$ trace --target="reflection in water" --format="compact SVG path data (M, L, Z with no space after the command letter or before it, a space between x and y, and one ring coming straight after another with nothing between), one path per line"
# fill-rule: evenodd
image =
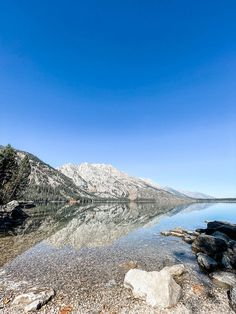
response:
M90 204L86 206L80 206L58 205L52 204L48 206L41 206L26 210L30 217L21 228L17 229L17 235L4 237L0 238L0 248L2 253L0 259L0 265L2 265L41 241L45 239L45 244L55 248L70 247L78 251L82 248L88 248L106 246L111 244L120 238L129 234L128 239L132 238L132 231L137 234L139 239L144 235L144 230L139 228L145 226L146 234L159 232L162 229L168 229L178 226L193 229L199 226L199 222L215 219L232 221L231 210L235 205L219 204L205 204L197 203L189 205L183 205L172 208L167 206L159 207L154 203L131 203L123 204Z
M86 209L79 208L77 214L63 227L50 237L47 239L47 243L57 247L62 247L66 245L72 246L78 250L83 247L94 247L111 244L113 242L117 239L127 234L138 227L143 225L156 216L167 212L172 209L168 207L157 208L155 204L143 204L131 203L129 204L102 204L92 208L87 208Z
M26 211L30 216L21 227L15 230L16 236L9 236L0 238L0 248L3 253L0 258L0 266L9 260L20 254L42 240L46 239L47 243L56 247L60 247L68 245L78 249L82 247L89 247L105 245L111 243L120 237L125 235L136 228L145 224L156 216L169 212L172 208L167 206L159 207L153 203L144 203L140 204L134 203L123 204L90 204L86 206L75 206L52 204L48 206L43 205Z

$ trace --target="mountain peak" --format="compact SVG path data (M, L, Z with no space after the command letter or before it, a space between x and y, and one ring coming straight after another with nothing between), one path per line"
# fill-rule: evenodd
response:
M146 200L161 200L170 202L174 200L178 202L188 197L182 195L182 197L174 195L162 189L159 185L143 179L130 176L124 172L119 170L110 164L87 163L86 162L78 165L67 164L59 168L61 172L72 179L76 185L85 189L85 185L81 186L81 182L86 182L87 184L86 188L88 192L95 194L97 196L104 198L109 198L133 200L145 199Z

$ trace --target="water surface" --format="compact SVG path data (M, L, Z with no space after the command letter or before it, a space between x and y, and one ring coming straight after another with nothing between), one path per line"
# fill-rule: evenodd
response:
M10 261L25 251L24 255L37 256L44 254L50 254L55 251L63 256L63 251L69 250L79 252L80 250L93 249L101 249L105 247L112 246L114 249L123 245L134 247L138 244L148 242L148 245L158 242L157 237L162 230L168 230L179 226L184 228L191 229L201 228L205 226L205 221L218 220L229 221L236 224L236 203L197 203L189 205L179 206L172 208L167 206L159 208L155 203L145 204L139 204L131 203L129 204L96 204L84 206L63 206L50 204L49 206L41 206L28 210L30 217L22 226L14 230L15 235L2 235L0 239L0 243L3 253L1 260L2 265Z
M82 313L89 313L105 302L112 303L116 300L119 307L119 293L125 298L127 293L123 288L124 275L127 271L126 264L131 261L136 262L139 267L149 271L161 269L165 266L172 265L179 262L183 262L191 268L191 273L206 281L206 277L199 273L195 255L191 252L191 247L179 238L161 236L160 231L180 227L193 229L205 226L205 221L214 220L223 220L236 223L236 204L204 204L200 203L172 208L167 206L161 208L154 204L132 204L104 204L83 206L53 206L47 207L43 206L29 210L30 217L21 227L14 231L15 236L4 236L0 237L1 255L1 262L7 278L12 282L22 282L28 285L51 286L57 291L57 297L54 302L60 303L61 297L66 304L73 304L77 308L83 305ZM111 282L115 283L115 290L109 286ZM49 307L55 308L56 304L48 304ZM98 304L94 303L95 297Z

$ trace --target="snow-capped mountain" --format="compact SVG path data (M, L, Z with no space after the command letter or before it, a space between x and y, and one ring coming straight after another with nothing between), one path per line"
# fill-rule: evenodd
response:
M130 176L127 174L118 170L111 165L107 164L97 164L83 163L79 165L67 164L59 168L58 169L65 175L72 179L77 186L101 198L125 199L130 200L156 200L168 203L180 203L189 198L184 195L179 195L177 196L152 183L147 180Z

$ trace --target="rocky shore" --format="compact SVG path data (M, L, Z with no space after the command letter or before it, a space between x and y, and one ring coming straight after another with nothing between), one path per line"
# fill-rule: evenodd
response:
M180 228L165 232L162 232L162 235L169 236L176 236L181 238L186 242L192 244L192 251L195 253L197 261L201 270L207 274L212 279L213 283L217 285L221 288L226 289L229 300L229 303L232 309L236 312L236 225L226 222L217 221L207 222L207 228L194 231L185 230Z
M159 236L156 240L156 245L136 244L133 248L110 246L105 248L81 250L77 253L66 250L64 257L60 256L60 265L57 257L47 253L41 243L37 252L42 252L35 259L33 251L24 254L11 263L5 266L0 275L0 314L19 314L34 311L46 314L83 314L87 313L108 314L144 313L149 314L203 314L207 313L216 314L221 313L232 314L233 310L229 306L227 291L214 284L210 278L199 271L196 261L190 262L192 254L190 249L179 239L164 237ZM160 242L163 247L163 251L159 250ZM184 262L187 258L188 262Z

